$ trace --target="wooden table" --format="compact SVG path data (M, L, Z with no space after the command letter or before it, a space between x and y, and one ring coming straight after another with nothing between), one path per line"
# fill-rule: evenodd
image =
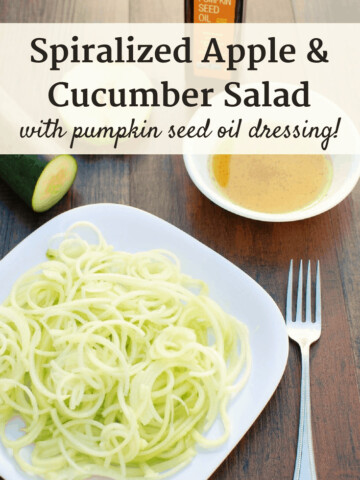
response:
M123 203L147 210L179 227L232 261L260 283L284 311L288 267L290 259L320 259L322 266L323 296L323 331L320 341L311 349L311 372L313 434L318 476L320 480L354 480L360 478L360 405L359 401L360 329L360 185L338 207L313 219L289 224L268 224L240 218L217 207L204 197L189 180L181 156L89 157L78 157L79 172L73 189L58 205L45 214L36 214L27 209L4 184L0 182L0 258L31 232L56 215L77 206L101 202ZM234 451L213 476L211 480L233 480L241 478L248 480L292 479L296 451L300 389L300 357L298 348L292 343L287 369L279 387L262 414ZM0 0L0 20L8 22L77 22L177 21L182 21L183 4L181 0L86 0L76 2L72 0ZM359 0L293 0L248 0L247 21L360 21Z

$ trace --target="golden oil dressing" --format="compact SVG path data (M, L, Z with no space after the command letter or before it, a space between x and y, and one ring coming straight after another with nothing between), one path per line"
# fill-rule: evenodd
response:
M228 155L218 154L211 157L211 168L214 179L223 194L234 203L251 210L267 213L284 213L298 210L306 207L322 197L328 190L332 177L332 166L330 160L322 155Z

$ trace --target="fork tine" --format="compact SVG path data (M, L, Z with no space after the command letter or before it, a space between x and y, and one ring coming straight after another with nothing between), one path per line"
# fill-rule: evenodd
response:
M320 263L321 262L317 261L316 282L316 294L315 301L316 299L315 308L315 322L320 324L321 326L321 289L320 268Z
M291 258L290 264L288 278L287 296L286 311L286 323L290 323L292 320L292 300L293 280L293 261Z
M297 322L301 322L302 320L302 300L303 280L303 263L301 259L300 262L298 281L297 299L296 316L295 321Z
M306 305L305 318L306 322L311 322L311 271L311 263L309 259L308 264L307 274L306 289Z

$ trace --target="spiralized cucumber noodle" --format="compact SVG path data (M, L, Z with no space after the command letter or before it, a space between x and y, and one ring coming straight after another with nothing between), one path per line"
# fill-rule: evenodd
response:
M48 260L27 272L15 283L7 300L0 308L0 425L2 443L10 449L23 470L50 480L79 480L99 475L115 479L163 478L174 473L188 463L196 453L196 445L207 448L217 447L227 439L230 429L227 407L230 398L242 389L249 375L251 360L247 327L240 321L224 312L207 294L207 284L182 273L178 259L171 252L156 250L132 254L115 250L106 243L99 230L91 224L82 222L72 226L47 253ZM25 423L23 435L16 439L9 438L7 423L18 415ZM98 236L98 243L90 244L79 235L79 228L92 228ZM218 438L207 438L206 433L220 416L223 427ZM24 459L23 448L32 446L31 461Z

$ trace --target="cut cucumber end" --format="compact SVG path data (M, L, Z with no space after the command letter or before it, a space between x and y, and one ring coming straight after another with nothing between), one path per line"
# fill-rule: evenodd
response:
M75 179L77 171L77 164L75 159L69 155L59 155L49 162L45 167L38 179L34 190L31 203L32 209L36 212L43 212L49 209L57 203L69 190Z

